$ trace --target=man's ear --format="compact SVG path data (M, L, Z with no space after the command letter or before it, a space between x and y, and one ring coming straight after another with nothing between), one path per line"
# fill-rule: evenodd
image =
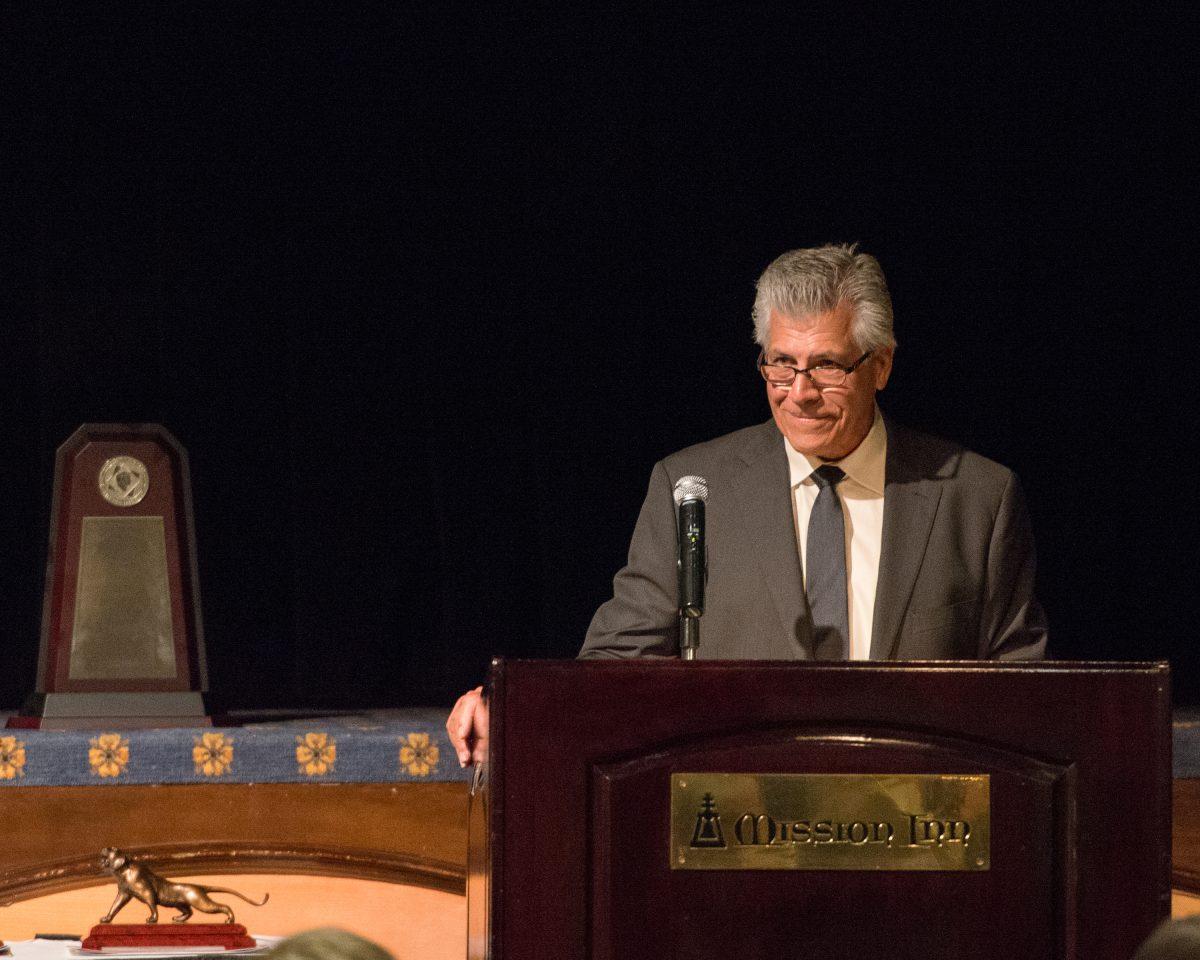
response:
M875 391L883 390L890 376L895 350L895 346L878 350L873 358L874 362L873 366L875 371Z

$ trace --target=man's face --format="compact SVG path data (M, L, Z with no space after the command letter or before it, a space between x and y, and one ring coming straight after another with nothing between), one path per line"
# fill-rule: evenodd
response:
M891 370L893 348L876 351L839 386L818 389L806 375L799 375L788 388L764 384L775 422L791 446L801 453L827 460L840 459L854 450L866 436L873 422L875 393L885 386ZM803 370L825 359L849 367L863 354L851 337L852 307L844 302L831 311L790 317L773 310L770 315L769 334L765 353L767 361L784 363Z

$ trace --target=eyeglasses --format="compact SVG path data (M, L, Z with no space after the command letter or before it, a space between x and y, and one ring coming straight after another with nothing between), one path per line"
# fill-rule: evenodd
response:
M773 386L782 387L790 387L798 375L803 374L818 388L836 387L844 384L848 376L861 366L874 351L870 349L848 367L829 360L823 360L813 366L802 369L787 364L767 362L765 352L760 352L757 364L764 379Z

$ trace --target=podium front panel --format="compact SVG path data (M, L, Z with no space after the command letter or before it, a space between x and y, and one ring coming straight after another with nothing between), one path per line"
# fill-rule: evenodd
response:
M714 942L748 943L772 956L785 956L800 943L814 956L834 956L843 951L871 957L881 942L903 942L914 956L978 956L979 945L997 937L1025 960L1042 960L1062 956L1072 906L1055 880L1056 864L1074 859L1073 836L1058 827L1071 821L1076 797L1071 769L1015 754L990 751L971 741L954 742L915 731L858 728L846 724L831 730L776 728L692 742L593 768L593 872L591 880L592 958L610 960L634 956L709 957ZM800 849L812 859L839 854L839 844L861 854L860 869L779 872L764 870L685 871L671 868L672 839L658 807L673 791L672 773L681 766L690 771L885 774L899 786L896 798L874 806L873 815L848 822L837 817L837 804L801 806L795 813L805 827ZM924 811L910 784L929 775L987 775L990 832L1012 839L977 872L875 867L885 843L920 855L937 842L913 826L940 811ZM759 812L761 805L719 806L720 840L727 847L784 847L790 838L776 836L776 821ZM870 827L887 824L873 839ZM663 903L673 905L664 924Z

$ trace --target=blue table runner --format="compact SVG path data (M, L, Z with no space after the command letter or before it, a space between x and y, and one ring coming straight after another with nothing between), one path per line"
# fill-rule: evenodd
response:
M225 783L356 783L466 781L471 773L461 769L444 730L445 709L410 709L229 727L74 731L0 730L0 787Z

